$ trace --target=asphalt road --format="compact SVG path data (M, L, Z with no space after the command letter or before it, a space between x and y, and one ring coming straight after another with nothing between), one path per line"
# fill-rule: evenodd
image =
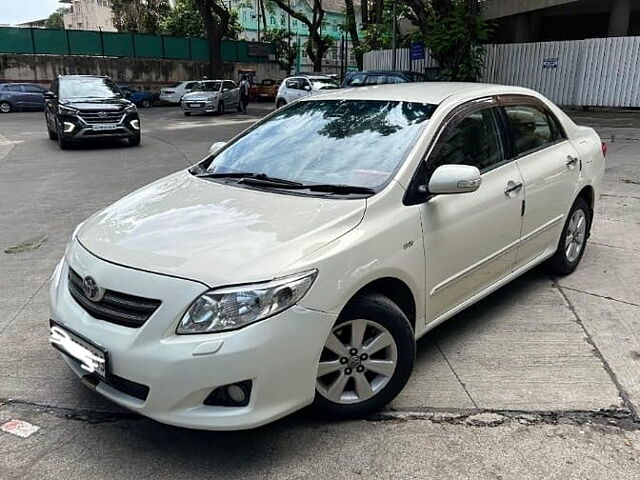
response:
M555 279L536 269L435 330L419 342L415 375L397 400L378 417L359 422L333 423L309 419L304 412L255 431L230 433L200 432L169 427L128 413L88 391L69 371L48 343L46 282L74 226L87 216L140 186L199 161L213 142L228 139L266 113L268 105L260 105L247 115L231 114L220 117L184 117L176 108L154 108L143 111L143 143L137 149L110 142L61 151L47 138L41 113L0 114L0 425L11 419L23 419L41 428L27 439L0 431L0 478L174 478L179 477L316 478L640 478L640 425L640 179L640 115L632 112L573 112L579 123L594 126L610 144L604 191L598 205L593 233L581 267L570 277ZM35 250L11 254L2 251L45 235L47 239Z

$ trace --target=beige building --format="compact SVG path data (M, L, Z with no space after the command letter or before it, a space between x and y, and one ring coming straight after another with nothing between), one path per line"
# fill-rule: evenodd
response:
M60 0L60 3L66 4L71 8L71 12L64 15L64 25L65 29L74 30L91 30L116 31L113 22L113 17L110 0Z

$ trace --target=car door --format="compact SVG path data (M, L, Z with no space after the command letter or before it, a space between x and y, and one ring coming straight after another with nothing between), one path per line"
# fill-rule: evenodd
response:
M44 97L43 95L44 91L41 87L37 85L27 84L22 85L25 98L25 105L29 108L43 108L44 104Z
M6 90L8 93L8 97L9 101L14 109L20 109L26 107L25 100L25 95L22 88L22 84L6 84Z
M300 98L302 90L301 82L302 78L291 78L286 80L285 87L285 100L289 103L294 101Z
M235 82L227 80L228 81L223 81L222 87L223 93L224 103L231 108L237 108L239 101L239 89Z
M550 254L556 250L558 240L578 184L582 166L579 152L568 140L560 122L546 106L536 99L528 97L511 97L504 100L503 113L511 132L512 144L511 156L515 159L523 178L524 186L523 224L515 268L520 268L546 254Z
M427 181L438 166L449 164L463 164L475 166L480 170L482 183L479 189L472 193L433 196L421 206L422 224L425 243L426 271L427 317L429 322L436 321L444 315L493 285L512 271L521 229L522 179L516 163L507 159L499 113L492 98L467 104L450 119L426 161L424 168Z
M298 98L307 97L305 96L311 95L313 91L312 86L308 78L300 78L299 81Z

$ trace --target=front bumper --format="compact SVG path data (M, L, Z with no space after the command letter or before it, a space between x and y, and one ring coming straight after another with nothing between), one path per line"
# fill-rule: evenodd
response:
M184 112L195 113L216 113L218 106L218 100L191 100L191 101L182 99L181 103L181 107Z
M102 124L98 123L93 124L83 120L80 116L66 115L59 115L58 120L59 124L66 128L67 124L72 124L73 128L70 132L65 131L59 132L66 141L80 141L99 138L131 138L140 135L141 124L137 111L130 113L125 113L114 123L116 128L107 130L101 130Z
M317 364L326 338L336 318L332 315L296 306L278 315L236 331L215 334L193 335L175 335L176 324L192 300L209 288L200 283L131 269L105 262L86 251L78 242L74 242L63 261L57 267L50 286L50 312L53 320L108 350L109 372L118 378L148 387L148 393L143 401L103 382L92 381L96 391L117 404L164 423L191 428L217 430L231 430L251 428L273 421L311 403L314 397ZM163 300L161 305L141 328L128 328L91 317L69 294L67 281L69 265L82 276L90 275L105 288ZM203 402L216 387L246 380L253 381L249 405L242 407L206 406ZM69 365L78 376L87 375L74 361L65 357Z

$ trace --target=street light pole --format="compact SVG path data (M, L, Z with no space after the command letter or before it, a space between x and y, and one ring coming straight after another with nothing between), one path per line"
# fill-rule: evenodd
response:
M392 33L392 70L396 71L396 13L396 0L393 0L392 13L392 20L393 24Z

